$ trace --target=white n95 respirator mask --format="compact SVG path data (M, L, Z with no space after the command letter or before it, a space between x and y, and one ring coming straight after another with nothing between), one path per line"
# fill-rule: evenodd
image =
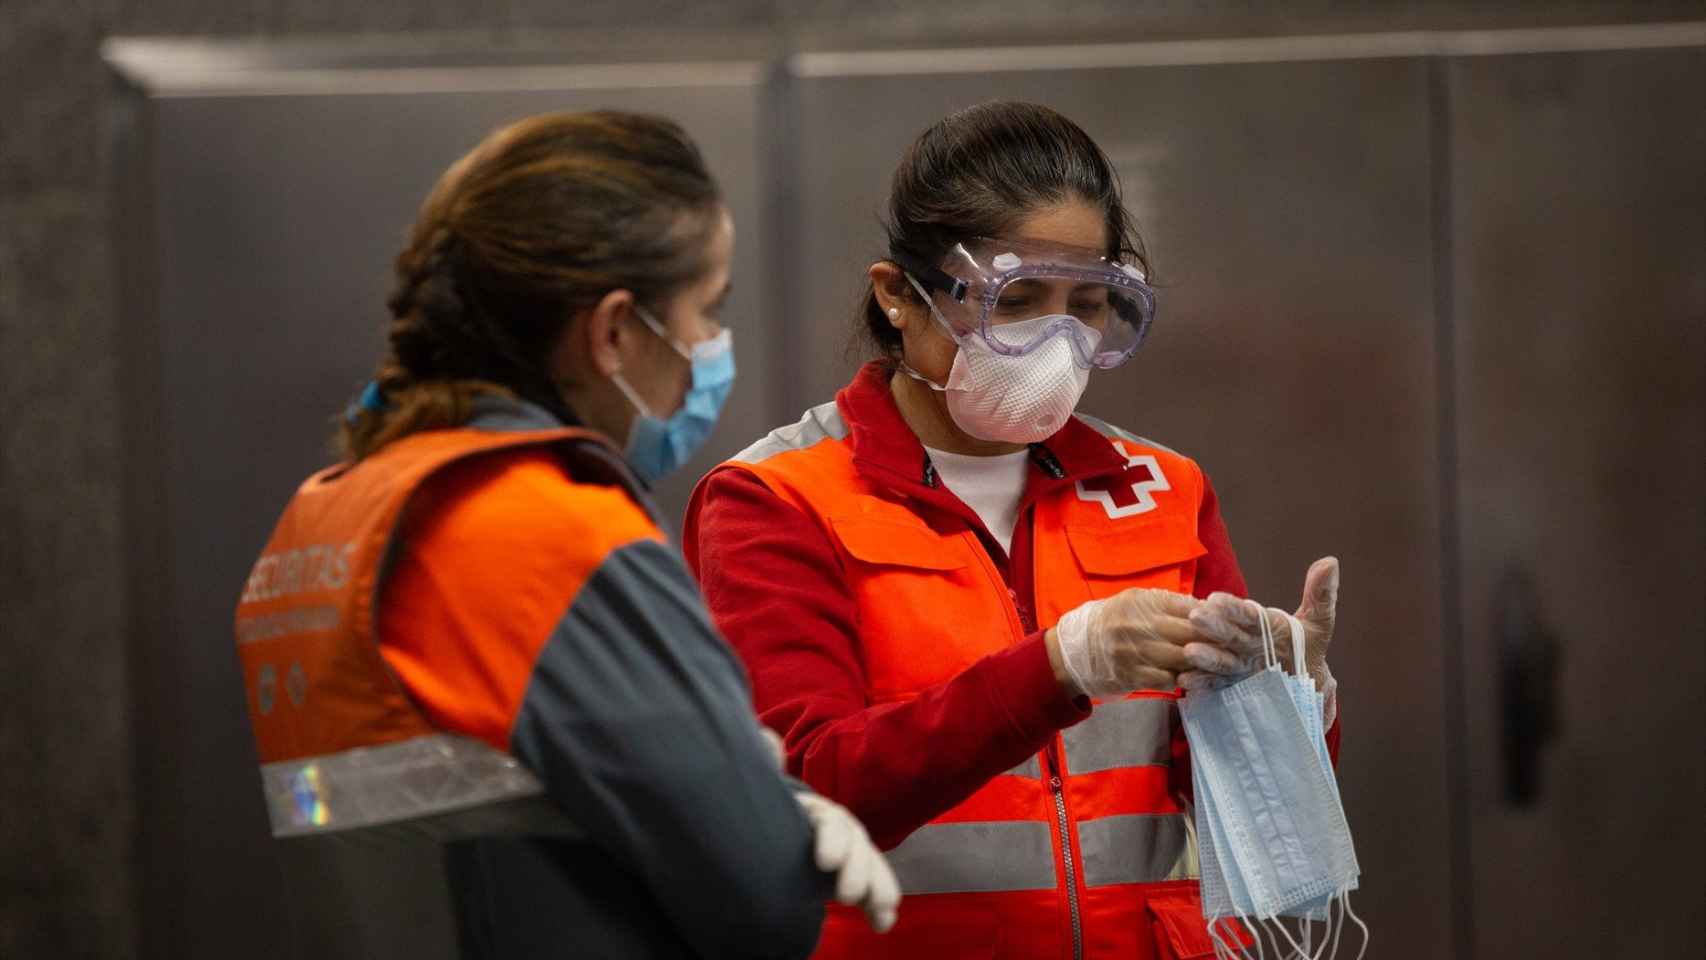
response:
M1052 314L990 327L988 336L1010 347L1030 346L1024 354L1005 354L992 349L979 336L958 336L917 280L907 275L937 320L956 341L959 348L945 385L938 385L903 365L903 371L945 395L947 409L954 422L969 435L989 442L1030 443L1044 440L1062 428L1073 413L1088 384L1089 368L1077 362L1074 355L1087 343L1092 351L1102 335L1068 314Z

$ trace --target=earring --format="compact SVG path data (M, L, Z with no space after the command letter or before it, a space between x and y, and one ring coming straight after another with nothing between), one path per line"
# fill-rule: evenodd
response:
M897 307L892 307L887 309L887 316L892 320L899 319L900 311Z

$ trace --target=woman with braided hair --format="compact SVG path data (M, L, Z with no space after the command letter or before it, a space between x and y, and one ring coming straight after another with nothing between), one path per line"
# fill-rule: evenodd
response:
M711 428L734 376L730 337L716 317L727 292L733 225L696 147L675 124L659 118L607 112L533 117L497 131L446 171L427 198L397 265L387 349L372 380L339 429L346 460L303 482L251 574L237 610L236 632L271 822L285 868L298 955L379 957L658 956L803 956L814 947L827 895L865 908L875 928L892 924L898 893L890 870L851 814L780 775L779 745L759 732L741 669L716 631L646 492L648 483L683 462Z

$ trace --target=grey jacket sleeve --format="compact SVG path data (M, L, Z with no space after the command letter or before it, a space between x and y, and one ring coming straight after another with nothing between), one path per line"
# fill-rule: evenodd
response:
M615 550L579 591L538 658L510 738L513 754L542 779L550 795L574 822L639 877L684 938L705 956L805 957L815 945L832 879L812 863L812 829L761 740L743 672L714 627L684 564L666 544L644 540Z

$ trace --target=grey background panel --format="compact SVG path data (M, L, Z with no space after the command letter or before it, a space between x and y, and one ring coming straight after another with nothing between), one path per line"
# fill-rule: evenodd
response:
M756 249L760 70L750 65L733 71L707 68L705 83L642 89L600 88L422 95L186 96L151 101L155 234L150 249L158 265L155 344L159 356L157 464L138 460L139 471L159 470L162 499L154 523L164 545L163 567L137 575L138 588L165 605L159 629L138 651L138 751L151 762L139 773L149 887L143 892L157 948L174 955L256 955L255 929L278 927L278 893L230 630L234 597L299 479L331 460L327 442L333 419L369 376L381 346L391 262L420 201L441 170L497 126L533 113L605 107L667 114L682 122L702 148L742 229L728 312L736 327L741 373L724 426L697 463L659 491L672 518L678 517L693 477L743 444L750 424L773 420L767 392L774 363L759 304L761 254Z
M1114 158L1155 264L1161 305L1151 340L1126 368L1094 374L1085 410L1197 458L1212 476L1253 594L1276 606L1296 607L1306 566L1316 557L1336 552L1344 565L1339 640L1331 661L1344 689L1343 791L1362 862L1371 865L1356 903L1378 933L1379 956L1434 957L1449 952L1451 899L1416 894L1447 889L1448 824L1440 659L1430 155L1427 66L1420 60L1003 72L999 56L982 73L800 77L795 89L801 192L793 205L790 322L798 325L800 355L819 358L801 381L800 407L828 396L846 380L854 362L831 349L846 340L866 266L883 252L877 221L893 166L921 128L954 110L993 98L1031 99L1053 106L1081 124Z
M1706 770L1702 764L1706 556L1706 49L1685 50L1463 59L1449 66L1455 193L1455 309L1461 522L1463 685L1466 702L1469 840L1476 925L1475 956L1705 956L1699 865L1706 856ZM1556 734L1539 753L1539 790L1533 806L1514 806L1505 793L1499 617L1510 596L1503 580L1513 570L1532 578L1538 616L1559 645Z

